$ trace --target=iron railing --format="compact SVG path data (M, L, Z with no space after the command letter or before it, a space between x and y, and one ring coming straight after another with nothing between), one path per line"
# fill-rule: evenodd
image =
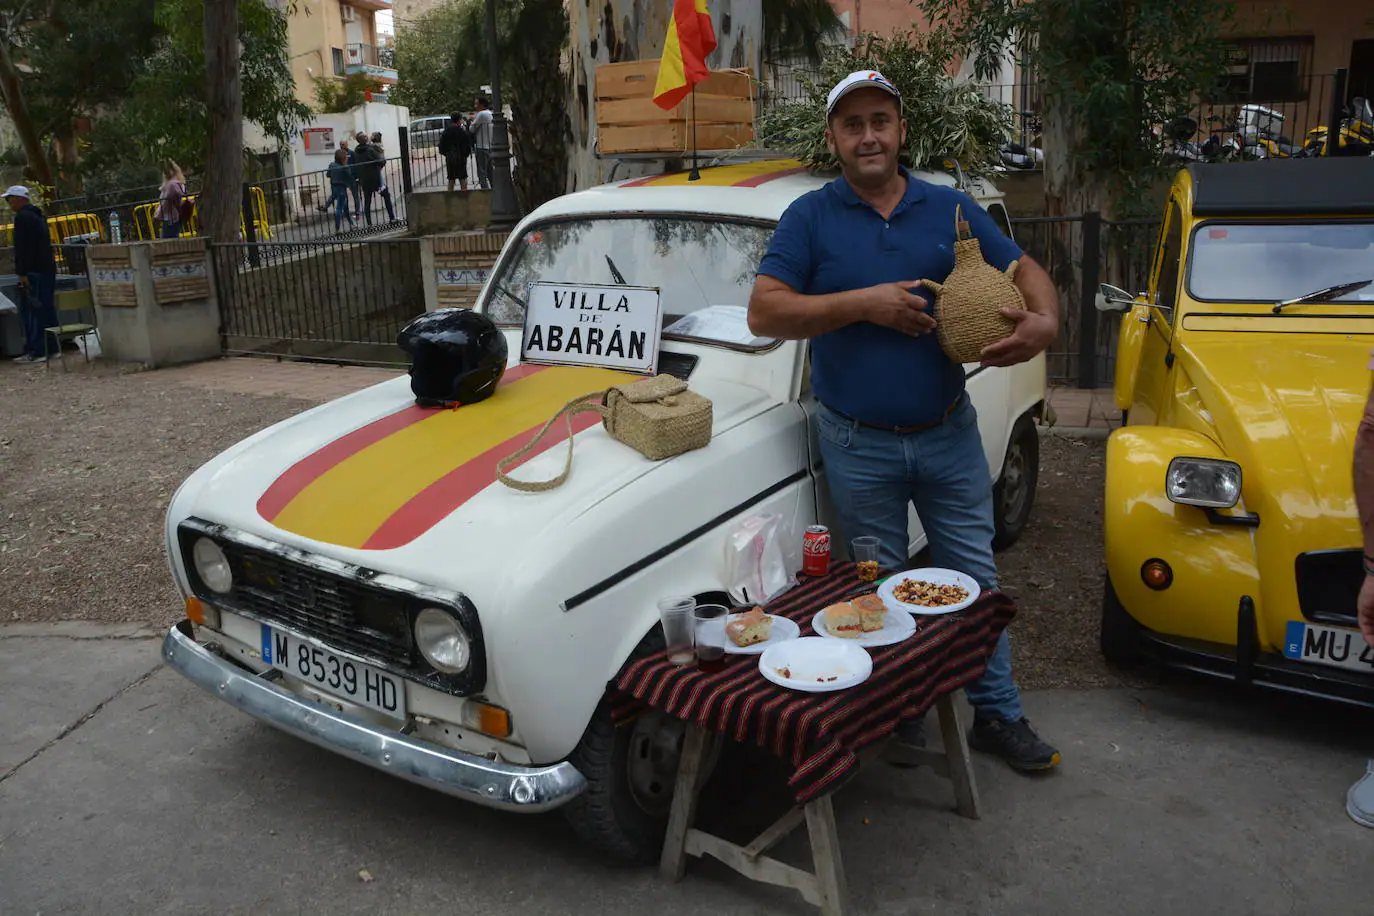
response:
M350 227L348 217L341 215L338 229L335 224L335 206L331 204L332 186L326 169L256 183L251 186L260 191L272 228L270 239L257 232L245 241L301 241L324 238L352 229L356 232L383 231L396 228L407 221L404 188L404 166L400 156L384 160L381 175L392 204L390 213L380 192L373 195L370 203L358 182L347 193L347 214L354 217L355 227Z
M382 365L405 365L405 357L395 344L397 333L414 317L426 311L419 240L406 238L378 239L357 238L343 240L281 241L265 243L214 243L210 247L221 314L221 332L225 353L288 356L295 359Z
M1100 313L1094 305L1100 282L1107 282L1137 293L1147 288L1153 248L1159 225L1158 219L1109 221L1094 213L1072 216L1011 219L1014 236L1024 251L1046 269L1060 293L1060 334L1047 354L1049 383L1084 388L1111 386L1115 370L1115 356L1120 313Z

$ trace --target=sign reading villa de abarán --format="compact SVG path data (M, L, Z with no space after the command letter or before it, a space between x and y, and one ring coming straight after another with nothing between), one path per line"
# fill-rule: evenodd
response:
M533 283L528 286L522 353L524 362L605 367L652 374L656 371L661 325L661 302L658 288L611 285Z

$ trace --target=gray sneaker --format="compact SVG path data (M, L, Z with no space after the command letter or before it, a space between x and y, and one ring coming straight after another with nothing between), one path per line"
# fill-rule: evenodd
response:
M1347 796L1347 812L1354 821L1364 827L1374 828L1374 760L1369 760L1365 775L1355 783L1350 789Z

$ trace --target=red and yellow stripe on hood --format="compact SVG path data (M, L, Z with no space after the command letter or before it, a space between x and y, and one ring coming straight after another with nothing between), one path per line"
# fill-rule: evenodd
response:
M507 370L496 393L485 401L451 410L426 409L411 405L342 436L292 465L273 482L256 503L259 515L279 528L318 541L359 549L393 549L410 543L495 481L496 463L526 444L560 407L573 398L637 378L625 373L600 369L520 365ZM520 464L567 439L567 425L561 422L550 429L538 449L523 458ZM573 417L573 431L581 431L601 421L593 412Z

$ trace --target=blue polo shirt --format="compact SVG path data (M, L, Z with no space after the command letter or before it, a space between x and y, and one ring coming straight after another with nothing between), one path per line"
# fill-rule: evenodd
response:
M979 241L985 260L1002 270L1023 254L1015 242L1002 233L986 212L963 191L922 181L902 171L909 181L906 193L887 220L855 193L842 176L794 201L783 214L757 272L776 278L801 293L811 295L835 293L891 282L927 279L943 283L953 268L957 205ZM939 421L965 388L963 368L945 355L934 333L915 337L868 322L856 322L814 338L811 347L811 384L817 399L832 409L867 423L895 426L917 425ZM931 304L931 315L938 320L930 290L919 291Z

